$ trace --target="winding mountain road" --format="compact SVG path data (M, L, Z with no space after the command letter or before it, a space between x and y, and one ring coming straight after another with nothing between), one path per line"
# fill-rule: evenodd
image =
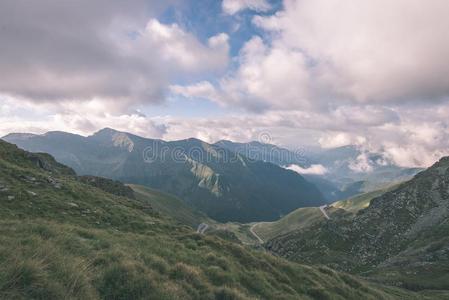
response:
M326 207L327 209L327 205L322 205L324 206L320 206L319 208L322 213L326 219L330 219L330 218L325 210Z
M260 223L256 223L254 224L250 227L250 231L253 236L257 239L260 244L263 244L264 242L254 231L254 227Z
M204 233L208 228L209 227L208 224L204 223L203 223L199 224L199 225L196 232L200 234L204 234Z

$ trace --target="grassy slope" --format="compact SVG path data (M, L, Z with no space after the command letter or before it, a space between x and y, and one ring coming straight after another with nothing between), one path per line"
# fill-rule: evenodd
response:
M417 294L395 288L373 285L349 275L338 273L327 268L309 267L290 262L211 236L196 235L189 227L176 225L151 209L146 203L113 195L84 184L50 160L51 168L45 171L29 160L28 154L0 141L0 270L0 298L17 299L252 299L394 299L415 298Z
M265 246L277 254L297 261L323 264L372 278L382 282L415 290L441 290L438 296L449 298L449 262L448 258L449 232L449 222L447 210L447 197L449 158L444 158L429 169L419 174L412 180L392 188L386 193L374 196L369 207L357 213L330 220L303 230L292 232L268 242ZM359 197L360 202L350 201L351 205L359 206L365 201Z
M338 201L331 204L331 206L335 208L339 208L343 209L352 213L356 213L360 210L369 206L371 200L375 198L380 196L386 192L394 189L400 185L396 184L384 188L369 192L353 197L343 200Z
M185 202L175 196L144 186L130 184L129 186L133 189L136 197L140 201L149 203L155 210L163 214L171 217L178 222L182 224L188 225L196 229L200 223L205 223L209 224L216 223L205 215L184 203Z
M267 241L278 236L297 230L305 228L325 220L324 216L317 207L311 207L307 208L300 208L294 211L275 222L260 222L253 228L254 232L258 235L265 241ZM399 185L394 185L385 188L370 192L365 193L354 197L332 203L327 210L328 215L332 218L332 216L337 210L335 209L342 209L351 213L356 213L360 210L369 206L371 200L398 186Z
M309 226L314 223L321 221L325 219L319 208L315 207L308 208L302 208L298 209L287 215L275 222L265 222L257 223L253 228L254 232L258 235L265 241L294 230Z

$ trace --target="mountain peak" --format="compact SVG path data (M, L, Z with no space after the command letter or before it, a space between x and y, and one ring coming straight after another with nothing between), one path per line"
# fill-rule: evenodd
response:
M116 130L108 127L104 127L106 128L101 129L91 135L93 136L97 136L112 135L112 134L119 133L120 132Z
M127 149L128 152L132 152L134 148L134 143L130 137L130 134L123 132L110 128L107 127L100 130L95 133L91 136L89 138L97 140L107 144L112 143L113 146Z
M2 139L10 139L21 140L25 140L30 138L36 136L36 134L28 133L11 133L2 137Z

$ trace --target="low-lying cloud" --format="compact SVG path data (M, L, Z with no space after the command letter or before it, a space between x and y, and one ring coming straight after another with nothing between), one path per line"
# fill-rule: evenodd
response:
M285 167L286 169L294 171L300 174L315 175L323 175L327 173L328 171L323 165L317 164L313 164L307 168L304 168L295 164L293 164Z

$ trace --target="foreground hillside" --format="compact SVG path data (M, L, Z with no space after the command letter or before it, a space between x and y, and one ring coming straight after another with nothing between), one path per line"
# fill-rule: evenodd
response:
M249 250L243 246L211 236L203 236L195 233L188 227L176 225L152 209L147 203L106 192L109 186L113 186L112 192L117 193L117 184L93 184L77 178L72 170L57 163L49 155L28 153L0 140L0 270L0 298L5 299L402 299L418 299L420 295L398 289L372 284L348 275L336 272L324 267L317 268L304 266L265 254Z
M4 139L17 145L25 150L50 153L59 161L71 167L80 175L93 175L112 178L127 183L143 185L175 195L193 207L214 219L222 222L231 221L245 222L274 220L299 207L315 206L323 204L325 200L317 188L297 173L266 162L253 160L224 148L194 139L169 142L149 139L110 129L104 129L91 136L87 137L61 132L50 132L43 135L15 134L7 135Z
M355 216L346 214L334 215L330 220L274 238L265 245L267 249L290 259L305 262L325 264L338 269L371 276L383 281L413 289L449 289L449 158L444 158L430 168L418 174L411 180L373 199L368 207L359 211Z
M140 185L129 185L132 189L136 198L142 202L150 204L153 209L167 216L169 216L178 223L190 226L195 229L202 223L212 224L216 223L205 215L189 206L180 199L171 195Z

